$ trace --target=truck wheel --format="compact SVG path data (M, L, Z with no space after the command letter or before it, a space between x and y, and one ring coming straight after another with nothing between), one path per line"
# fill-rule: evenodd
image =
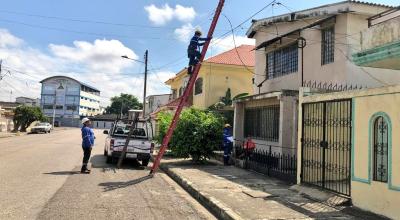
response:
M106 163L108 164L112 163L112 157L111 156L107 156L106 159Z
M148 166L149 162L150 159L143 159L141 162L142 166L146 166L144 167Z

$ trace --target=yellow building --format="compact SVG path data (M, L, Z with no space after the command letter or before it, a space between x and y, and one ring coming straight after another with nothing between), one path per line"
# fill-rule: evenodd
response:
M253 46L247 45L243 45L235 49L230 50L207 59L203 63L196 81L192 96L189 100L192 105L198 108L205 109L219 102L225 96L228 89L231 91L231 97L234 97L239 94L246 93L251 94L253 90L252 86L252 82L254 67L254 55ZM170 86L173 100L179 98L183 93L189 79L186 68L176 74L176 76L166 81L166 84Z
M312 185L323 189L327 189L349 197L354 206L394 219L400 219L400 136L396 135L400 132L400 117L399 113L400 95L400 85L332 93L325 93L315 94L319 92L308 88L301 89L299 104L299 117L298 176L298 183Z

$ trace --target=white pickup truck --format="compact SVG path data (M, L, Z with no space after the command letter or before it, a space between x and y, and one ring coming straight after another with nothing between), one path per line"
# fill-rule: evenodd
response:
M134 130L126 152L125 158L134 159L141 161L142 166L147 166L150 160L154 148L154 144L152 141L152 133L150 128L149 130L149 123L145 121L139 121L135 129ZM126 141L129 131L129 126L125 123L121 121L115 123L110 130L105 130L103 133L108 135L105 140L104 155L107 158L106 163L116 163L120 156L125 145Z

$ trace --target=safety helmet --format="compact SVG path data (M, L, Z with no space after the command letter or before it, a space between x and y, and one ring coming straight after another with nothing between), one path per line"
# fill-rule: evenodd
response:
M84 124L89 121L91 120L88 118L83 118L81 122L83 123L81 124Z
M224 127L227 128L232 126L229 124L225 124Z
M203 33L199 30L196 30L195 33L195 35L201 36L202 34Z

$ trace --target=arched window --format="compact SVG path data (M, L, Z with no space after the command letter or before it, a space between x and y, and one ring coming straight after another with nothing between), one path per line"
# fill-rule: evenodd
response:
M388 123L383 116L378 116L375 120L373 126L373 166L374 164L373 179L374 181L387 182L388 180L388 154L389 130Z
M203 89L202 90L203 84L203 78L198 78L195 83L195 95L201 94Z

